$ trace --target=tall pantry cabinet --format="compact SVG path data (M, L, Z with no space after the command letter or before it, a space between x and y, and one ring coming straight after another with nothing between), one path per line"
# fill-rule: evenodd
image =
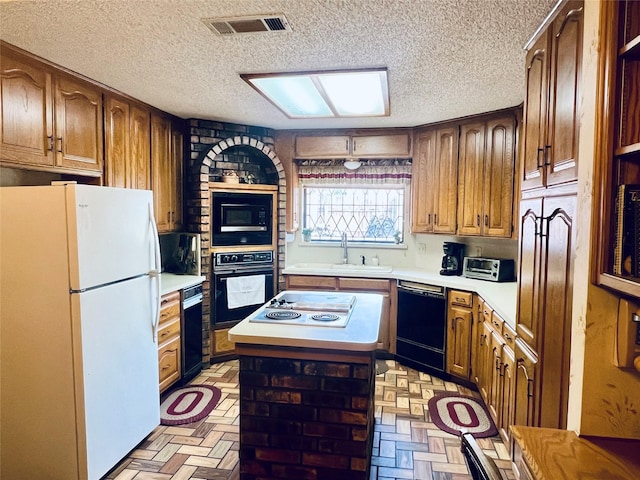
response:
M573 221L575 216L577 188L580 80L583 21L583 1L563 2L548 18L530 44L526 59L526 94L523 117L522 165L520 174L522 196L520 207L518 314L515 368L515 424L566 429L568 401L573 259L572 252L575 236Z

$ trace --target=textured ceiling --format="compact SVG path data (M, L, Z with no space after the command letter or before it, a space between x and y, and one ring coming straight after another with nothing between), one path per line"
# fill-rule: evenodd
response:
M95 0L0 1L0 38L10 43L183 118L200 118L282 129L414 126L521 104L524 94L524 45L553 6L556 0ZM390 118L290 120L265 100L238 76L242 73L358 68L388 67L391 114ZM201 23L201 18L267 14L284 13L293 29L289 32L218 36Z

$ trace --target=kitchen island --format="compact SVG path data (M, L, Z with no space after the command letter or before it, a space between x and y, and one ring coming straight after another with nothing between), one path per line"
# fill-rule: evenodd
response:
M355 480L368 480L373 440L374 420L375 355L382 304L381 295L354 293L347 324L343 327L252 321L252 315L231 329L229 339L236 343L236 351L240 358L240 480L252 480L265 477L299 479L324 479L347 478ZM285 291L275 298L298 293L310 293ZM326 296L335 297L335 292L327 292Z

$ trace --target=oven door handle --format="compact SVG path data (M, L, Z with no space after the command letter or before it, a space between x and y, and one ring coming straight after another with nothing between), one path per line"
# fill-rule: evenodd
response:
M223 272L219 271L214 271L214 276L218 277L222 281L226 281L227 277L232 276L238 276L261 275L270 275L274 273L274 268L269 269L253 270L228 270Z

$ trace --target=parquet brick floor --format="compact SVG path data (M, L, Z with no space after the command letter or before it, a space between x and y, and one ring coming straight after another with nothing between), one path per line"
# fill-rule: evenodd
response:
M376 376L375 395L376 405L374 443L370 480L393 480L400 479L429 480L471 480L460 450L458 437L439 430L431 421L426 402L437 392L444 390L478 397L478 393L456 384L404 366L392 360L386 360L389 370ZM239 391L238 378L239 362L235 360L212 365L190 383L215 385L222 390L221 400L209 416L197 422L178 426L160 426L102 480L235 480L239 478L238 452L239 448ZM511 480L515 478L511 468L507 446L497 436L478 440L482 449L495 460L505 479Z

